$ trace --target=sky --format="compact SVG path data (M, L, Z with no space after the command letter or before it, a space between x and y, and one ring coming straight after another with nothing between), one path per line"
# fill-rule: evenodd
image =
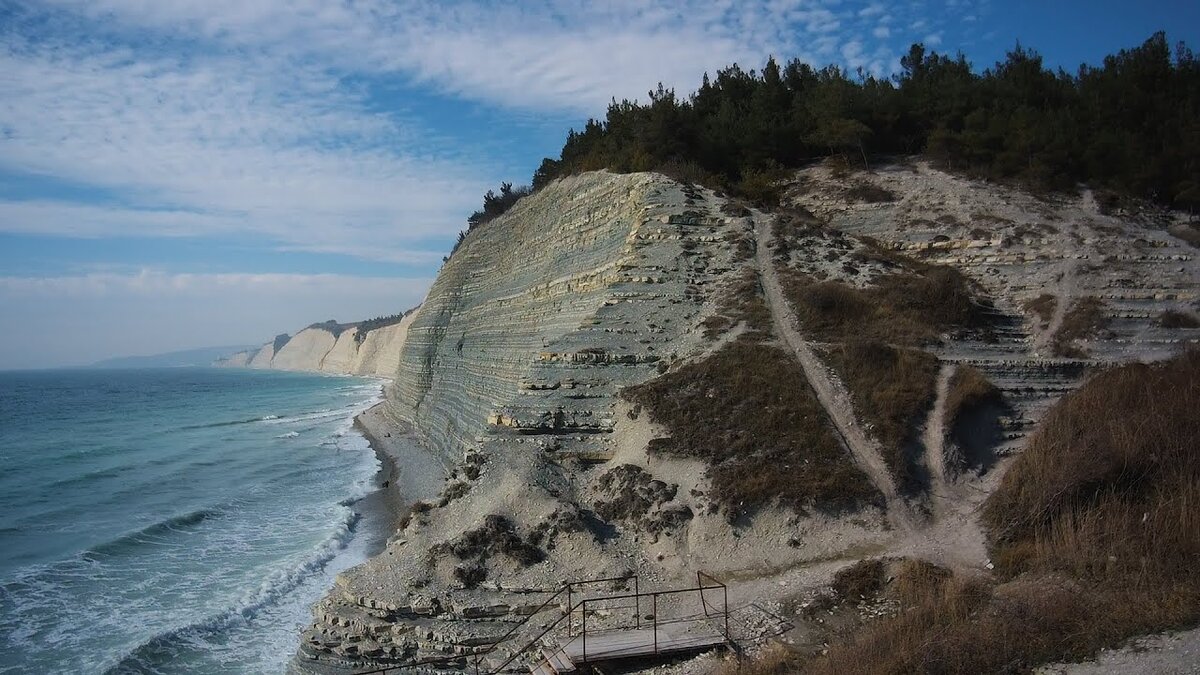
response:
M913 42L950 54L961 50L980 69L1000 60L1017 41L1070 71L1166 29L1169 40L1200 46L1200 3L1164 1L876 0L427 2L384 0L0 0L0 369L84 364L111 356L150 354L222 344L254 344L326 319L350 321L399 312L420 302L466 218L501 181L525 184L544 156L557 157L567 130L602 114L611 98L643 99L660 82L682 93L694 91L702 75L733 63L758 69L769 55L890 75Z

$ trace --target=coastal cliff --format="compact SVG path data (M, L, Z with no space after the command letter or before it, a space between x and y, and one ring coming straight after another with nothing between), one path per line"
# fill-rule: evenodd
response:
M599 171L561 180L518 202L507 214L471 232L445 265L410 326L387 407L391 416L410 425L428 448L452 468L438 505L420 505L380 555L339 577L337 587L314 609L315 623L305 633L297 668L316 672L453 654L498 635L541 603L541 592L568 578L588 578L637 570L664 583L686 577L696 565L716 570L745 565L790 548L779 530L792 515L770 504L763 505L752 547L738 548L729 525L710 500L702 462L647 456L646 442L657 434L646 415L637 415L618 393L720 346L706 332L705 321L728 302L727 291L753 264L753 215L707 191L652 174L616 175ZM814 531L813 541L802 548L811 556L863 538L880 527L879 515L866 512L858 525L829 524L825 534L798 524L796 532ZM646 493L644 512L623 514L601 508L612 523L597 515L598 503ZM480 551L461 543L483 540Z
M410 311L396 323L366 330L365 337L359 338L359 332L363 329L358 325L316 324L300 331L293 336L283 336L255 350L239 352L220 359L213 364L218 367L247 367L251 368L314 372L392 378L396 376L400 355L416 312Z
M489 643L529 615L563 580L639 574L644 588L686 584L698 569L739 580L729 599L740 606L733 629L751 643L784 627L779 613L811 602L837 572L866 555L913 557L958 570L984 571L990 562L976 512L1043 413L1095 368L1129 360L1164 358L1200 338L1197 327L1171 327L1163 318L1195 312L1197 268L1190 247L1172 234L1179 214L1101 214L1089 197L1042 200L914 164L843 179L820 167L797 173L782 218L747 208L713 192L654 174L588 173L555 181L468 235L440 272L423 305L397 325L372 331L356 350L350 337L315 326L239 359L257 366L392 375L395 382L377 415L416 437L445 470L438 499L417 504L379 555L340 576L304 632L295 671L327 673L461 656ZM965 377L978 377L986 404L968 411L954 387ZM902 376L906 408L882 411L879 393ZM835 314L870 302L896 315L865 314L835 329ZM917 311L924 294L963 308L962 317ZM494 666L523 644L523 632L488 656ZM964 422L989 431L982 439L961 436ZM873 358L865 378L853 358ZM829 634L815 621L808 638ZM875 187L874 201L856 195Z

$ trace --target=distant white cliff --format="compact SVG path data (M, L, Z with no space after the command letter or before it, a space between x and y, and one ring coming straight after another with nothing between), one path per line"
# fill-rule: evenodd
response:
M241 367L295 371L307 371L394 378L399 364L400 354L405 343L409 327L416 314L415 310L406 313L399 323L368 329L362 338L358 337L361 329L360 325L317 324L304 329L290 337L282 335L258 348L238 352L214 361L216 367Z

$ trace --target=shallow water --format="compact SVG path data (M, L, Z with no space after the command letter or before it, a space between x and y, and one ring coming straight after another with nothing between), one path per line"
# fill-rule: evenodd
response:
M353 416L379 400L380 383L366 379L246 370L164 369L120 371L0 372L0 672L161 673L282 673L297 644L299 628L310 621L309 607L331 584L336 573L363 560L376 536L351 505L371 490L379 463L366 441L351 428Z

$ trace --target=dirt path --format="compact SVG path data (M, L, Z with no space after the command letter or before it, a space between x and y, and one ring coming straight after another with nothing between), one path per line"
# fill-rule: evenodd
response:
M1056 288L1057 292L1057 297L1054 309L1047 326L1039 333L1035 333L1034 348L1036 352L1044 352L1052 345L1054 337L1058 332L1062 325L1073 296L1077 293L1077 286L1075 277L1079 262L1073 259L1068 259L1061 264Z
M945 459L945 440L946 436L945 419L946 400L949 392L949 384L957 365L952 363L942 363L937 377L935 401L921 438L925 454L925 463L930 475L929 491L933 502L935 517L939 515L945 500L949 499L947 473Z
M771 222L769 217L759 215L755 217L756 257L766 301L779 335L794 353L819 401L828 414L843 442L859 466L885 498L889 519L895 527L908 531L915 529L918 521L908 504L900 497L880 451L878 443L868 437L855 418L850 396L841 382L831 375L817 357L812 347L802 336L797 328L798 322L785 298L772 260L769 246Z

